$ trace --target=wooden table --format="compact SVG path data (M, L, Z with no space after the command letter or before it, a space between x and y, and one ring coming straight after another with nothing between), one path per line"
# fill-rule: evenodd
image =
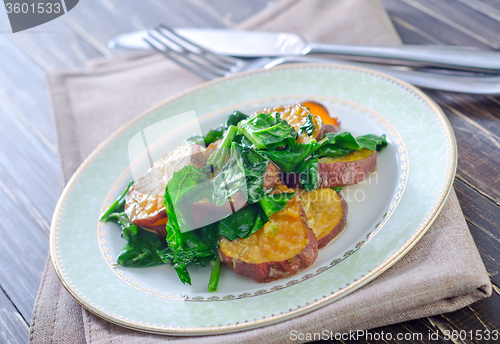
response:
M0 226L0 343L26 343L31 314L48 249L50 221L60 190L60 171L57 158L55 138L44 77L46 73L55 69L72 69L82 67L86 60L102 56L111 57L125 52L109 50L106 45L107 40L120 33L146 28L159 22L167 22L172 26L226 27L241 22L268 4L270 0L188 0L84 0L69 14L25 33L9 34L10 29L5 11L0 9ZM445 340L446 331L493 330L500 329L500 97L468 95L434 91L426 91L444 110L454 128L458 143L459 155L457 177L454 185L471 232L475 240L494 286L493 296L455 312L380 328L368 332L374 334L391 333L395 339L398 332L413 337L414 342L430 342L416 340L421 332L426 339L429 331L438 332L440 342L461 343L460 340ZM403 42L407 44L429 44L466 45L498 50L500 46L500 0L382 0ZM374 339L365 343L377 343Z

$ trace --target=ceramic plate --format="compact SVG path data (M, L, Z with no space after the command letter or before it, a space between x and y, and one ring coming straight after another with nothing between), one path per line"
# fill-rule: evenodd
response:
M144 331L174 335L198 335L233 332L262 326L289 319L326 305L352 292L377 276L401 258L419 239L431 225L443 205L452 184L456 168L456 143L450 124L436 104L416 88L383 74L359 68L330 65L289 65L265 71L251 72L207 83L173 98L148 111L116 133L96 149L77 171L65 189L57 206L51 229L51 254L56 271L66 289L88 310L105 319L123 326ZM314 100L323 103L334 117L339 117L343 129L357 135L369 134L387 134L389 146L379 154L376 171L361 184L343 188L342 193L349 206L348 222L344 231L329 245L321 250L315 264L297 275L270 283L259 284L224 267L217 292L210 293L205 290L211 268L191 268L192 286L181 284L170 265L137 269L115 266L115 259L125 242L120 236L120 228L112 223L100 223L97 218L121 192L131 179L128 146L134 135L171 116L195 110L202 129L216 127L236 108L248 114L263 107L280 104L288 104L306 100ZM186 136L181 124L166 135L171 142L181 142Z

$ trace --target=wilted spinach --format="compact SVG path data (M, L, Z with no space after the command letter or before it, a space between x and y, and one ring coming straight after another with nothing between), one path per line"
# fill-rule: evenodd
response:
M322 146L316 140L312 140L308 143L298 143L294 142L290 143L285 147L280 149L268 150L258 150L259 153L266 156L271 160L279 167L282 172L292 172L296 171L296 167L315 152L315 151Z
M130 182L127 187L121 195L107 210L101 217L100 220L105 222L110 221L114 222L120 225L122 229L122 236L127 242L117 258L117 263L126 267L145 267L163 264L157 252L166 248L166 242L153 233L132 224L124 211L125 201L125 196L133 182Z
M364 148L372 150L380 150L387 146L387 143L385 134L380 136L372 135L367 135L355 137L350 132L341 132L337 133L332 133L326 134L323 140L325 140L321 146L315 153L320 157L326 157L339 158L347 155L353 151L362 149Z
M315 129L315 126L313 122L312 116L309 112L306 116L306 120L303 125L299 128L299 134L301 133L305 133L309 136L312 136Z
M294 197L295 193L293 192L284 192L286 193L265 194L259 202L259 204L263 211L266 216L266 222L268 222L271 215L275 213L284 209L288 201Z
M289 143L294 142L297 136L295 129L284 120L280 119L279 114L274 117L269 114L264 114L262 113L254 117L242 121L238 123L238 128L242 134L246 136L253 144L257 149L273 149L280 146L285 146Z

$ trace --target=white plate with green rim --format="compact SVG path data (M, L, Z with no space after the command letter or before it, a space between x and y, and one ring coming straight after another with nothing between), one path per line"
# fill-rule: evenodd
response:
M420 239L439 213L451 188L456 168L456 143L450 124L438 106L418 89L384 74L364 69L335 65L302 65L284 66L265 71L250 72L206 83L168 100L145 113L126 125L97 148L84 162L67 185L57 205L51 229L51 255L57 273L63 284L73 297L92 313L119 325L143 331L173 335L201 335L233 332L272 324L315 310L351 293L380 274L396 262ZM202 128L211 128L222 122L234 110L250 113L266 106L291 103L313 99L323 103L333 116L340 118L342 129L357 135L386 133L390 145L379 154L376 171L362 184L343 188L342 193L349 205L348 226L331 244L321 250L315 264L297 275L270 283L259 284L247 277L235 274L223 266L218 291L210 294L206 289L210 268L191 268L192 286L181 284L170 265L134 269L114 266L115 259L125 242L120 236L120 228L112 223L103 224L98 221L99 215L121 192L131 178L127 149L129 140L141 130L167 117L195 110ZM168 139L181 141L184 137L181 128L174 128Z

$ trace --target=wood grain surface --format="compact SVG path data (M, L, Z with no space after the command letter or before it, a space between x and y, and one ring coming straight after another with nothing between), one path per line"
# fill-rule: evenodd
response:
M32 309L47 253L50 222L60 189L60 171L57 158L54 132L44 75L49 71L82 67L87 60L98 57L110 58L125 52L107 48L107 40L123 32L151 27L160 22L166 22L175 27L232 27L268 5L272 0L84 0L69 14L24 33L11 34L6 12L0 9L0 209L2 239L0 247L0 343L26 343ZM425 91L446 112L457 137L459 157L455 188L468 225L494 285L493 296L455 312L371 330L372 339L361 341L342 341L348 343L382 343L375 338L382 333L403 334L403 339L385 342L404 343L481 343L494 342L469 336L466 340L445 338L446 331L492 331L500 328L500 97L467 95L435 91ZM500 0L381 0L405 44L428 44L465 45L500 51ZM430 332L439 337L435 342L428 339Z

